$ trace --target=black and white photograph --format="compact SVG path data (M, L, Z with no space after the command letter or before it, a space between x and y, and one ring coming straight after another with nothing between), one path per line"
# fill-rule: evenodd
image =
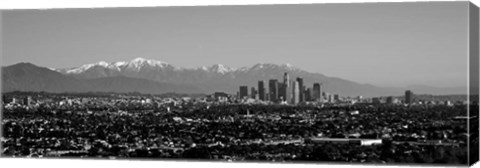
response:
M311 164L455 166L470 166L479 160L479 14L477 5L468 1L449 1L445 2L392 2L181 6L42 9L1 9L1 115L0 158L51 159L74 159L223 162L229 163Z

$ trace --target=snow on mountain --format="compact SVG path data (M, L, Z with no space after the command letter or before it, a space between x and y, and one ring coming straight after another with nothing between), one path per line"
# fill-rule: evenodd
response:
M297 68L291 64L287 63L288 64L284 64L280 65L287 69L290 70L298 70L298 68Z
M83 65L77 68L66 69L64 72L68 74L79 74L84 72L92 68L97 67L101 67L109 69L116 69L116 67L115 66L108 63L104 61L101 61L96 63ZM61 72L63 71L58 71Z
M205 71L208 71L208 67L207 66L203 66L198 68L197 69Z
M116 67L120 67L124 66L128 64L128 62L118 61L120 62L116 62L112 64L116 66Z
M213 72L214 72L218 73L223 74L234 71L236 70L234 69L221 64L215 64L208 68L208 71Z
M127 63L127 67L132 68L138 70L139 70L143 67L147 67L160 68L167 67L169 64L165 62L155 60L147 59L139 57L137 58L136 58Z
M109 74L121 74L127 71L131 75L145 71L153 73L154 72L163 72L191 70L198 71L202 71L208 73L214 73L223 75L229 73L235 73L251 71L256 71L264 69L274 70L278 69L293 70L300 70L289 64L285 64L279 65L268 63L259 63L249 67L242 67L237 69L229 67L225 65L221 64L216 64L209 66L205 66L194 68L189 69L180 67L172 66L166 62L138 57L129 61L121 61L109 63L104 61L101 61L96 63L83 65L79 67L74 68L60 69L56 69L56 71L66 74L76 75L83 76L80 74L84 74L89 77L106 76L104 75L97 75L91 74L99 71L96 73Z
M79 74L84 72L93 68L99 67L120 72L126 69L135 71L139 71L141 69L145 67L154 68L162 68L172 66L165 62L138 57L130 61L121 61L109 63L104 61L96 62L98 63L86 64L79 67L63 69L57 69L55 70L62 73L71 74ZM173 67L178 70L182 68L179 68Z

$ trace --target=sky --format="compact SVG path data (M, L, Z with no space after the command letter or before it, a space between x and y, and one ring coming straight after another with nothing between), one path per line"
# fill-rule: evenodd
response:
M164 61L176 66L191 68L220 64L236 68L262 63L289 64L301 69L326 75L379 86L398 87L413 85L424 85L440 87L451 87L466 86L467 80L468 18L468 2L424 2L420 3L382 3L287 5L167 7L131 8L20 10L2 11L3 50L2 66L23 62L28 62L41 66L57 68L77 67L87 63L126 61L139 57Z

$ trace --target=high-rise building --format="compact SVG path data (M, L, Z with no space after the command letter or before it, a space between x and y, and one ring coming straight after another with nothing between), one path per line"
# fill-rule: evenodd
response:
M239 95L240 99L242 99L246 97L248 97L248 86L240 86L240 90Z
M305 96L304 101L311 101L312 98L311 93L310 95L312 89L310 88L306 88L308 89L304 90L304 98Z
M264 81L258 81L258 91L259 99L263 101L267 100L266 99L265 94L266 94L265 92Z
M251 87L251 95L250 95L252 99L257 99L257 92L255 88L256 87Z
M299 93L299 102L303 102L305 97L304 95L304 91L305 89L303 85L303 78L297 77L297 79L296 79L298 83Z
M275 102L278 100L278 80L274 79L270 79L269 82L269 89L270 101Z
M414 96L412 91L408 90L405 92L405 103L408 104L409 104L413 103L413 96Z
M287 72L286 73L285 71L284 76L283 82L286 86L287 84L287 88L289 85L289 80L290 82L289 76Z
M289 102L291 99L291 94L290 87L291 89L290 83L290 79L288 73L285 72L284 75L283 83L283 87L282 92L283 90L284 101Z
M292 95L291 104L298 104L300 99L300 97L299 82L297 81L293 81L292 84Z
M338 94L334 94L334 99L335 101L339 101L340 99L339 95Z
M313 86L313 96L315 100L316 101L321 102L323 101L322 96L323 98L322 93L322 84L320 83L314 83Z
M286 90L284 89L288 88L282 83L278 83L278 100L281 101L287 100L286 99Z

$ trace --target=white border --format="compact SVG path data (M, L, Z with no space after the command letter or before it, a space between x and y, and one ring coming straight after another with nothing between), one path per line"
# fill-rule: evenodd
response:
M2 0L0 4L0 9L39 9L62 8L84 8L107 7L140 7L163 6L194 6L217 5L243 5L266 4L294 4L325 3L345 3L378 2L416 2L420 0L392 0L388 1L382 0L181 0L171 1L149 0L134 0L136 1L128 0ZM437 1L466 1L464 0L434 0ZM473 0L472 2L477 1L477 5L480 0Z
M343 3L376 2L415 2L419 0L396 0L392 1L378 0L182 0L170 1L148 0L60 0L2 0L0 3L0 9L4 10L15 9L40 9L63 8L88 8L111 7L141 7L164 6L195 6L218 5L239 5L274 4L294 4L325 3ZM68 167L78 168L100 167L105 168L109 167L122 168L147 167L193 167L224 168L228 165L228 168L246 167L262 168L313 167L393 167L407 167L405 166L388 166L360 165L341 165L315 164L279 164L257 163L229 163L207 162L183 162L161 161L129 161L123 160L119 161L103 160L57 159L10 159L0 158L0 165L7 168L12 167L50 167L48 168L61 167L63 168ZM473 3L480 7L480 0L472 0ZM410 167L425 167L423 166L407 166ZM450 1L448 0L434 0L437 1ZM478 163L475 167L480 167Z

